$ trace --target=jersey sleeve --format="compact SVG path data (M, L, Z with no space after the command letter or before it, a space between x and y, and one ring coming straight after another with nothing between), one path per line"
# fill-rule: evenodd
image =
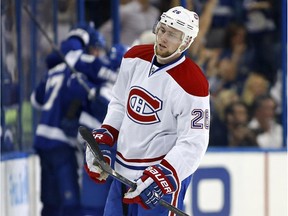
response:
M33 91L30 97L30 99L32 106L36 109L41 110L43 105L45 102L45 93L46 79L43 79L37 86Z
M118 75L116 70L112 70L110 66L108 61L104 61L104 59L96 58L95 56L86 54L82 54L75 64L75 69L80 72L84 74L92 81L97 84L102 84L107 81L108 82L114 83Z
M196 96L188 94L177 95L177 104L175 100L176 108L175 114L177 119L177 131L178 137L175 145L167 154L164 159L176 170L177 176L181 182L190 175L193 174L198 167L208 147L209 135L210 110L209 95L205 96Z

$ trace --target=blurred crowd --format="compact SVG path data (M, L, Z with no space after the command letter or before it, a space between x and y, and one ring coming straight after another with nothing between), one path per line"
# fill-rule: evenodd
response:
M185 0L185 7L198 13L200 17L200 30L198 36L186 53L202 68L210 83L211 103L211 130L209 146L248 146L274 148L279 148L283 146L282 108L282 73L281 62L282 58L281 43L281 1L267 0ZM119 9L120 23L120 43L126 46L132 46L137 44L154 43L153 27L162 12L176 5L180 5L184 1L176 0L121 0ZM11 36L16 20L7 18L14 13L11 5L2 11L8 16L3 16L2 24L4 46L2 48L3 54L3 76L9 84L10 94L2 97L4 104L13 104L18 101L17 86L14 81L18 79L15 46L16 38ZM85 0L85 21L93 21L95 28L105 37L107 51L113 46L113 23L111 11L111 1L97 0ZM37 57L37 71L40 71L36 78L30 79L28 75L31 69L29 62L31 58L28 34L29 28L23 28L23 36L27 43L23 43L23 79L28 87L23 93L28 100L32 91L31 84L33 79L39 81L43 74L46 56L51 52L52 48L45 38L39 32L39 53ZM58 0L58 44L65 39L68 32L76 22L76 3L72 0L67 1ZM52 3L45 0L38 10L38 17L51 39L53 35L53 26L48 18L51 14L46 16L45 9ZM21 22L28 26L30 18L24 11ZM11 142L11 132L7 131L6 142ZM11 151L11 145L7 145L7 149ZM2 116L6 115L1 108Z

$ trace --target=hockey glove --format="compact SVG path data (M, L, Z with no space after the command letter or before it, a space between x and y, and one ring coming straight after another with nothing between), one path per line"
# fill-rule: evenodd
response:
M142 176L136 182L137 186L136 190L129 189L127 193L124 196L123 202L127 204L136 203L140 204L144 209L151 209L156 207L159 203L159 201L164 195L173 193L177 188L177 182L171 171L162 165L154 165L156 166L151 166L145 169Z
M102 170L102 168L95 163L95 158L92 152L88 146L86 147L85 158L86 162L84 166L85 170L91 179L97 183L105 183L107 178L108 178L108 174ZM106 149L102 149L101 151L107 163L111 166L111 151ZM103 147L103 145L99 145L99 147Z
M99 148L100 148L107 163L111 166L111 152L108 148L112 147L114 143L114 139L112 134L105 128L102 128L98 129L93 129L92 134L97 143L99 143ZM89 147L87 148L86 149L86 163L84 167L90 178L96 182L97 183L105 183L108 176L107 173L103 172L103 171L95 162L94 156L91 151Z
M99 129L94 129L92 132L92 134L95 140L100 144L105 144L111 147L112 147L114 143L114 139L112 134L105 128L101 128Z

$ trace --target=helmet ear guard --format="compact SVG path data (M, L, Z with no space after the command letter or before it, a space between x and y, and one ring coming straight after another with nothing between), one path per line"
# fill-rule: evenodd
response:
M180 51L181 49L181 53L188 49L194 40L192 37L186 39L188 39L186 42L185 40L183 45L183 41L179 48Z

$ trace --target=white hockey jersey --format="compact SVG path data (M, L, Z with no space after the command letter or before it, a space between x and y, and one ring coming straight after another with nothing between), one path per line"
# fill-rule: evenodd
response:
M175 61L158 68L153 65L154 55L153 45L140 45L132 48L126 53L123 59L118 78L113 89L113 97L109 105L107 114L103 123L104 126L115 128L114 133L116 137L115 131L119 131L117 143L117 153L116 157L115 170L124 176L132 180L138 179L142 174L143 170L148 166L158 164L164 161L166 165L168 164L180 182L192 174L198 168L199 164L207 149L209 137L210 108L209 101L209 85L204 75L201 70L194 62L183 55Z

